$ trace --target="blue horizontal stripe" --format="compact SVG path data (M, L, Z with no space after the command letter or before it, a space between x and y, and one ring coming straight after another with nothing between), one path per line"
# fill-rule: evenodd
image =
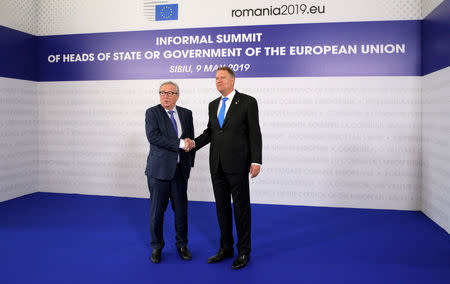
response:
M37 50L37 37L32 35L2 26L0 26L0 76L3 77L30 80L36 80L37 76L36 60Z
M450 1L444 1L423 20L423 76L428 74L450 66Z
M21 65L33 75L26 78L34 78L38 81L120 80L141 79L184 78L210 78L214 75L210 68L219 65L232 65L239 68L236 72L238 77L309 77L332 76L422 76L421 57L421 21L387 21L381 22L328 23L204 28L86 34L47 36L34 37L29 35L32 44L26 46L27 60L20 50L11 46L3 46L4 54L9 54L7 64L2 64L3 72L11 74L17 69L17 61L10 58L21 58ZM289 55L289 47L320 46L355 46L378 45L385 46L403 44L404 53L335 54L307 55ZM181 54L189 50L204 49L237 49L242 48L240 56L197 58L164 58L164 52ZM161 37L194 36L203 36L212 39L212 43L195 43L186 45L157 45L156 40ZM260 41L250 42L219 43L215 41L217 36L233 34L249 34L252 33L261 34ZM113 60L114 52L141 52L142 60ZM287 55L266 55L264 47L273 50L280 47L287 47ZM160 53L159 59L145 59L143 54L148 51ZM262 52L257 56L244 53L249 48L255 49L260 48ZM109 60L99 61L97 56L101 53L111 53ZM56 63L50 62L51 56L61 55L60 62ZM36 70L33 58L33 50L36 50L37 73L29 70ZM63 54L72 62L61 62ZM3 31L0 35L1 40L7 37Z

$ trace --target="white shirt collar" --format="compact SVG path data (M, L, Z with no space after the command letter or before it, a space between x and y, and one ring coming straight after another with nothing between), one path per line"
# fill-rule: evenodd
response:
M174 113L177 113L176 106L171 110L174 111ZM165 108L164 108L167 113L170 111L170 110L169 110Z
M233 99L236 93L236 90L233 90L232 92L227 95L226 98L230 99L227 101L231 102ZM225 99L225 96L222 95L221 97L221 101L224 97Z

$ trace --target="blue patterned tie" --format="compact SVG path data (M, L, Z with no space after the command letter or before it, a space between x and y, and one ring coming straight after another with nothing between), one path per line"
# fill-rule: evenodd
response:
M170 111L168 111L170 115L171 120L174 127L175 131L178 137L178 130L176 121L173 114L174 114L174 111L172 110Z
M223 100L221 108L218 115L218 119L220 127L222 128L222 127L224 120L225 116L226 102L229 99L225 97L225 98L221 99Z

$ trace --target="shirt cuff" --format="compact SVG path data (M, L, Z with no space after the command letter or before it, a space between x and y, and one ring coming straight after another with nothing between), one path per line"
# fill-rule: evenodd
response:
M180 139L179 148L185 149L183 148L185 148L185 144L184 139Z

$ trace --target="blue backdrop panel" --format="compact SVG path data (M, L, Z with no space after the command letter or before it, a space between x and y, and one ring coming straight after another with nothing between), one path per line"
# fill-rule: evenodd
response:
M450 66L450 1L444 1L431 13L423 20L423 76L428 74Z
M30 80L36 80L36 59L37 37L32 35L15 30L0 25L0 76L3 77Z
M296 77L319 76L421 76L421 21L391 21L381 22L329 23L205 28L89 34L49 36L38 37L38 81L112 80L178 78L211 78L213 67L219 65L233 65L239 77ZM361 46L404 46L404 52L390 53L388 49L381 48L379 53L362 53ZM217 39L230 34L239 35L254 35L253 40L237 42L219 43ZM349 45L356 47L357 53L340 54L324 53L325 46L337 46L338 50ZM185 44L157 44L157 40L170 38L174 41L185 36L195 39L195 35L200 42ZM315 47L318 54L304 55L290 55L290 46L297 47ZM227 49L219 56L206 57L195 53L210 50ZM247 54L246 51L256 51L259 47L262 52L258 55ZM281 47L286 47L286 55L277 55ZM131 52L140 53L142 58L138 59ZM145 57L150 51L153 56L150 60ZM160 54L158 59L154 58L155 52ZM266 47L273 53L266 54ZM129 52L127 59L124 52Z

